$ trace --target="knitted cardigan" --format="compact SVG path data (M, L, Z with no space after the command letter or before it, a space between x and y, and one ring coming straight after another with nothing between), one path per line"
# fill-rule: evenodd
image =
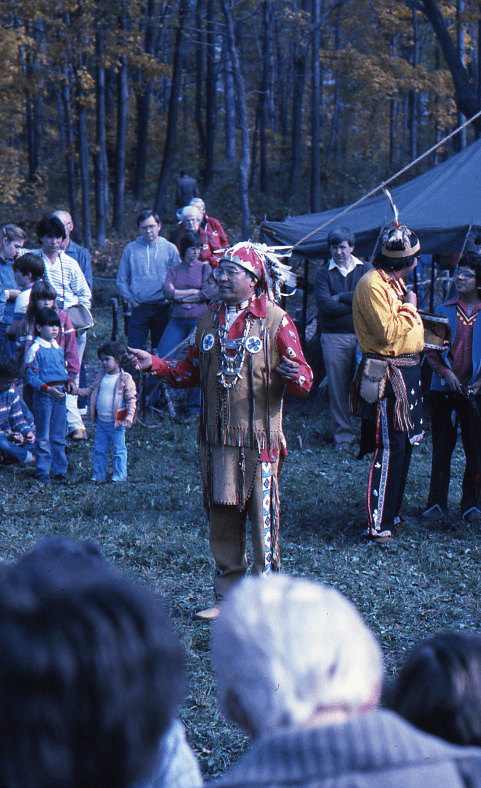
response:
M303 727L280 730L255 740L237 764L223 777L212 784L214 788L350 788L468 788L479 788L481 784L481 748L455 746L417 730L392 712L379 710L354 716L343 723L316 727Z

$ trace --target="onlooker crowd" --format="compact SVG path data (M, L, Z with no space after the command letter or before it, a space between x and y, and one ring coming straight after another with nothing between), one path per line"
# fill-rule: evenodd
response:
M379 706L383 679L382 653L378 642L352 603L334 589L308 579L273 574L245 579L235 586L224 601L213 630L212 659L222 711L253 740L237 763L215 783L216 788L281 787L286 788L377 788L382 785L409 788L480 788L481 776L481 636L473 633L444 633L419 643L407 658L394 683L385 689L385 707ZM180 643L159 600L106 564L96 542L57 537L41 540L15 563L2 565L0 577L0 781L12 788L198 788L203 784L200 771L177 714L185 689L185 674Z

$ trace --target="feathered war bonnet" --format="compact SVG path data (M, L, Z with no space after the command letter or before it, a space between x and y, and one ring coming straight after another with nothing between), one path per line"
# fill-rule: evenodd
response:
M401 264L404 259L414 256L420 249L420 242L416 235L407 227L400 223L398 210L394 203L392 196L386 188L382 188L391 205L394 215L394 220L383 232L381 236L381 251L382 255L393 263L393 267L402 267Z
M222 255L219 262L228 261L241 267L253 275L261 292L265 293L269 299L274 302L279 301L282 295L282 288L284 284L296 288L296 276L292 271L290 267L281 262L280 256L290 256L291 248L284 249L282 255L276 253L277 247L269 247L265 244L255 243L248 241L236 244L222 251Z

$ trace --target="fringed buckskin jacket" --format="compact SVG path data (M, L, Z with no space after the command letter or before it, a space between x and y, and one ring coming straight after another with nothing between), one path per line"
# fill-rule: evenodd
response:
M285 452L285 440L282 428L282 408L284 392L306 396L312 386L312 372L303 355L297 331L290 317L263 295L251 300L247 306L239 309L239 315L225 336L226 305L221 302L212 303L201 318L185 359L173 363L152 357L152 372L176 387L202 386L199 438L200 462L206 492L210 502L238 505L241 509L250 494L259 461L276 462ZM298 362L299 370L295 380L284 380L276 370L283 356Z

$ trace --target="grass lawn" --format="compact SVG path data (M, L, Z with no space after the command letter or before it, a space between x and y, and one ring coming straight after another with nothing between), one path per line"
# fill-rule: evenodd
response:
M196 450L196 425L180 425L168 419L149 415L127 434L129 457L129 481L123 485L90 485L92 441L67 448L73 483L40 488L26 469L4 468L0 471L1 536L0 560L12 561L31 546L37 537L62 534L98 540L107 560L162 596L184 646L189 673L189 692L181 710L190 742L199 758L206 780L218 775L237 759L247 740L223 720L216 708L215 687L210 668L210 624L193 621L192 612L211 604L213 565L208 544ZM405 519L391 544L383 548L358 540L364 523L365 495L369 458L359 461L335 452L332 444L324 439L330 428L325 405L317 406L312 400L287 400L285 410L285 427L290 453L281 478L281 545L284 571L329 583L351 599L382 642L387 676L392 676L413 644L419 639L446 629L479 630L479 568L481 557L478 535L457 519L464 455L458 445L453 465L450 508L454 516L447 523L428 526L417 518L427 496L430 466L430 439L414 451L404 508ZM97 339L89 337L88 358L96 359L96 348L110 335L110 284L104 285L95 309Z

